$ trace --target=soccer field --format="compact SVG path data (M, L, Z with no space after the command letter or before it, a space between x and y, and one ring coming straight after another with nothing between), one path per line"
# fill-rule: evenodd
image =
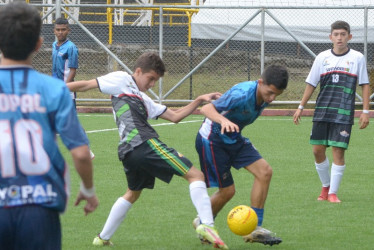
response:
M321 186L315 167L309 136L312 124L311 117L303 117L300 125L294 125L291 117L261 117L253 124L244 129L243 135L249 138L265 159L270 163L274 172L265 208L265 213L263 226L276 233L284 241L279 245L275 245L271 249L351 249L373 249L374 241L374 160L374 124L363 130L358 129L358 119L353 127L350 145L346 153L346 168L338 195L343 203L337 204L317 201ZM212 249L212 247L201 245L192 227L192 221L195 217L196 213L189 196L187 180L175 176L169 185L157 180L154 190L144 190L140 199L136 202L111 240L114 244L114 249L187 249ZM80 114L79 117L89 137L92 150L95 154L94 164L95 168L95 184L100 205L95 212L85 217L81 206L74 208L74 202L79 186L79 181L68 152L62 149L70 165L72 193L67 210L61 217L63 233L63 249L98 249L92 246L92 240L101 230L113 204L126 190L127 186L123 167L117 156L118 134L112 114ZM198 156L195 150L195 136L201 124L202 116L192 115L178 124L172 124L163 120L152 121L162 141L185 155L199 168ZM246 171L233 169L233 174L236 185L236 194L216 218L215 223L220 235L230 249L264 249L270 247L259 244L244 243L240 236L234 235L226 225L226 216L230 209L237 205L244 204L249 205L253 176ZM332 161L331 149L327 151L330 161Z

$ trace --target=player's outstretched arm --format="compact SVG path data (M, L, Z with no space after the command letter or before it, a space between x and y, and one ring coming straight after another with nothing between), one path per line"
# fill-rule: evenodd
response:
M189 115L204 102L210 102L213 100L218 99L221 95L222 94L218 92L214 92L214 93L205 94L198 97L192 102L184 107L174 111L175 110L167 109L160 117L166 120L168 120L172 122L177 123Z
M300 104L300 106L304 107L307 103L313 93L315 89L315 87L309 84L307 84L301 101ZM303 109L299 109L299 107L294 114L293 116L293 120L294 124L298 125L301 119L301 116Z
M201 109L201 113L208 118L213 121L220 124L221 126L221 134L223 134L226 132L240 132L239 130L239 126L228 119L219 113L218 112L213 104L210 104L212 103L204 105Z
M71 92L84 92L91 89L98 88L98 84L96 79L92 79L90 80L85 80L73 82L68 82L67 85Z
M87 202L84 208L85 215L92 212L96 209L99 204L95 191L93 180L93 168L88 146L84 145L85 146L80 146L70 150L74 163L76 169L82 181L80 188L80 191L75 203L76 207L82 200L86 200Z

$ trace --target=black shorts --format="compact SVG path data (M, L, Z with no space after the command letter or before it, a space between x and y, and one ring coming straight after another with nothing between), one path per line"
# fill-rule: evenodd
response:
M189 160L172 148L168 147L158 139L154 138L148 140L137 147L126 155L124 160L122 161L126 175L129 189L135 191L141 190L145 188L153 189L155 181L155 177L167 183L169 183L174 175L182 176L186 174L192 166L192 164Z
M56 249L57 250L61 249L61 229L59 216L59 212L39 205L27 205L8 208L0 208L0 249L19 249L42 250Z
M315 145L323 145L343 148L347 150L351 134L352 124L343 124L324 122L313 122L313 126L310 138L310 144Z

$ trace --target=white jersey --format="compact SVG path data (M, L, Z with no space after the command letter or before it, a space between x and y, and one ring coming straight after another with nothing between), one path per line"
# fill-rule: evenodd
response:
M361 53L352 49L341 55L337 55L330 49L320 53L316 58L314 62L311 70L306 80L307 83L315 87L320 83L320 92L317 99L316 104L313 121L331 122L345 124L353 124L356 88L357 82L360 85L369 83L365 59Z
M119 159L123 160L126 154L147 140L153 138L159 138L157 133L148 122L147 119L156 119L167 110L167 106L156 103L144 93L139 90L132 76L125 72L121 71L117 71L97 78L98 84L101 92L112 95L112 104L119 133L121 139L118 148Z

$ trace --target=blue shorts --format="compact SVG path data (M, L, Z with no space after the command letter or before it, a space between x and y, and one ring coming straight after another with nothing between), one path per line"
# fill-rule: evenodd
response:
M25 250L23 249L32 250L61 250L61 229L59 215L58 211L36 205L28 205L26 206L22 206L7 208L0 208L0 249Z
M196 140L196 149L199 155L200 165L201 169L204 174L207 187L217 187L222 188L230 186L235 183L234 182L231 172L231 167L238 169L248 166L262 158L260 154L250 142L249 139L242 137L238 138L237 142L233 144L224 144L221 139L217 136L217 139L209 140L204 138L198 133Z

